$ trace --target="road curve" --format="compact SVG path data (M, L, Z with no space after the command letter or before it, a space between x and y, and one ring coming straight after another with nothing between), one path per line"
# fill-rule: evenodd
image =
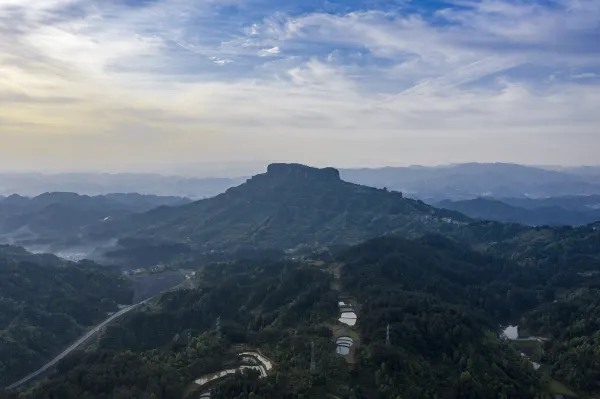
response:
M55 365L61 360L78 347L98 332L105 326L117 318L132 310L141 304L145 303L151 299L151 297L137 304L132 305L122 309L91 329L91 330L84 335L48 363L36 371L16 382L6 387L5 390L11 390L17 388L43 373Z

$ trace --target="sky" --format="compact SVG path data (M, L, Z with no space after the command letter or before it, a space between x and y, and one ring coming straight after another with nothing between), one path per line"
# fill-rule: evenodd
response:
M600 0L481 1L337 0L34 0L0 0L0 170L156 171L208 164L289 161L335 166L428 165L474 161L564 165L599 164L600 140Z

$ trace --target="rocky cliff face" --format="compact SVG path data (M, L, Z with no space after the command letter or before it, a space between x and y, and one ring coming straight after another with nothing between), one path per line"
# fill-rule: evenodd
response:
M337 181L341 180L339 171L337 169L329 167L320 169L299 164L293 164L275 163L269 165L267 169L267 177L290 179L302 179L328 181Z

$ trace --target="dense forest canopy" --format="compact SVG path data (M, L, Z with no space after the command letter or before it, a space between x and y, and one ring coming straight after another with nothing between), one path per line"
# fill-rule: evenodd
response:
M345 250L328 261L274 259L266 257L206 265L196 272L194 288L166 293L140 311L127 315L106 330L93 352L81 351L61 363L55 376L19 394L18 398L80 398L145 397L168 398L197 397L201 392L193 380L236 364L235 347L259 349L276 363L275 371L263 379L250 371L220 380L211 386L211 397L274 398L321 397L365 399L421 397L426 398L545 398L553 395L548 383L510 343L499 338L500 325L530 314L553 302L555 295L579 290L591 281L574 270L558 276L553 268L526 268L512 261L474 251L466 245L439 235L428 235L415 240L387 237L372 240ZM351 361L335 354L335 339L344 329L358 341ZM345 327L338 322L340 299L355 304L359 321L355 327ZM317 373L310 372L311 343L315 345ZM558 371L554 375L581 389Z
M0 384L4 386L35 370L53 357L83 333L85 329L106 318L108 312L116 312L118 304L130 304L134 293L128 281L121 278L116 271L87 264L78 264L62 261L51 255L33 255L18 247L2 246L0 252Z
M600 392L600 279L593 277L589 283L582 289L574 291L554 302L545 304L523 317L522 324L530 332L548 337L550 339L544 342L541 348L540 361L551 365L552 373L569 384L574 388L584 392Z

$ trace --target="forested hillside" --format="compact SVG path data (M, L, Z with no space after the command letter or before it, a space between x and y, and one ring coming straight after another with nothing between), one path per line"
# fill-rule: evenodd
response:
M516 319L552 299L552 293L577 289L586 279L575 272L568 272L566 281L558 281L552 269L531 270L506 260L475 252L464 245L438 235L429 235L414 241L391 237L376 239L346 250L332 261L292 261L259 259L208 265L197 271L194 289L169 292L142 311L128 315L106 331L94 352L78 354L60 363L57 376L22 393L20 398L56 397L65 398L167 398L196 397L202 392L193 381L201 376L235 365L235 348L244 347L262 351L276 364L274 371L263 379L252 373L236 375L220 380L211 386L211 398L267 398L330 397L365 399L418 397L463 398L547 398L552 392L545 380L509 343L498 339L500 324ZM346 327L338 321L340 299L355 304L358 321L355 327ZM351 357L336 356L335 339L341 332L353 336L357 345ZM316 372L310 372L311 342L315 344ZM389 327L389 343L385 337Z
M116 312L118 304L131 304L133 292L128 281L121 278L117 272L109 269L94 267L88 263L84 264L76 264L62 261L51 255L34 255L16 247L2 246L0 253L0 386L5 386L34 371L52 358L82 334L85 329L106 318L108 312Z
M598 393L600 390L600 281L597 276L588 276L589 282L585 288L572 292L552 303L548 303L525 316L522 321L522 325L533 334L548 337L548 341L543 342L541 349L540 361L550 365L552 374L570 384L573 388L585 392Z
M351 184L340 180L335 169L317 169L299 165L275 165L270 166L268 172L254 177L244 184L216 197L179 207L161 207L145 213L106 223L89 229L85 239L104 241L121 237L117 246L108 251L106 258L112 262L135 263L151 266L159 262L182 264L201 264L211 260L231 260L238 250L270 249L285 250L305 248L311 249L355 244L368 239L386 235L395 235L412 238L431 233L443 234L496 255L524 265L551 264L558 268L594 268L600 265L600 247L596 244L600 234L595 224L576 227L532 227L514 223L476 221L454 211L436 209L419 201L406 198L400 193Z
M464 215L450 211L437 209L418 201L405 198L401 193L352 184L340 180L338 171L332 168L316 169L301 165L274 164L269 166L267 173L255 176L243 184L215 197L180 207L156 209L147 213L108 223L91 230L90 238L102 239L133 236L142 239L189 243L193 247L214 250L244 248L272 248L287 249L302 245L353 244L388 233L394 233L411 236L439 230L453 230L459 223L470 221Z

